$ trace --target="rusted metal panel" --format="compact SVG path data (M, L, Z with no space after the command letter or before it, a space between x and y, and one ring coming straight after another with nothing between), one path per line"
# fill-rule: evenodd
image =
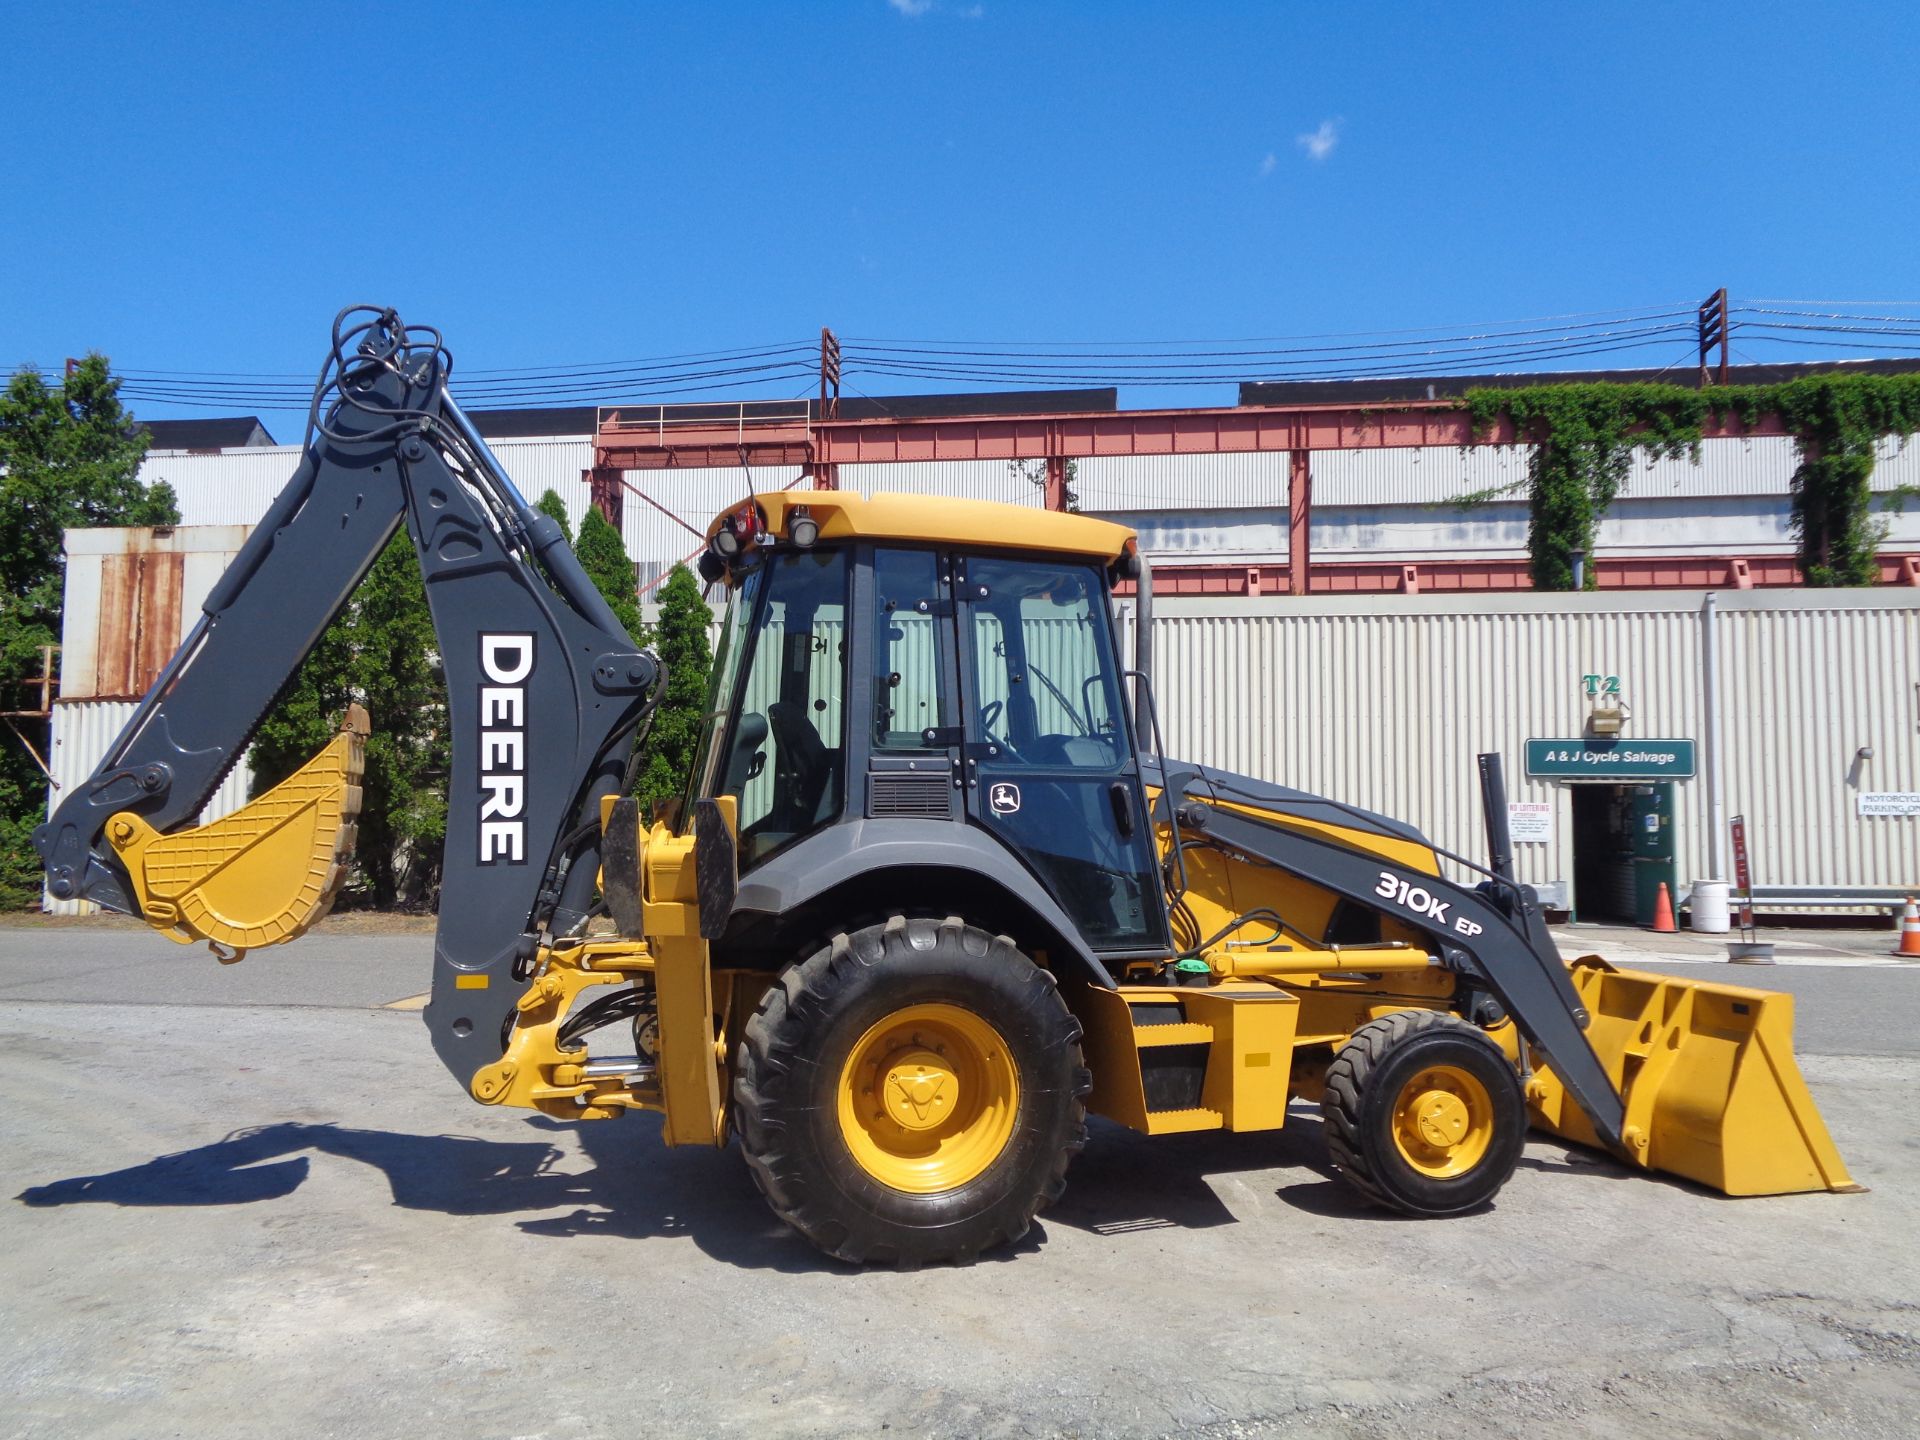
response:
M127 553L102 556L100 602L96 617L95 664L92 688L67 693L71 699L135 698L144 694L181 640L181 589L184 557L177 553L156 553L134 548Z
M158 528L124 527L66 531L67 568L61 666L61 696L67 700L135 699L144 694L192 626L201 597L243 542L247 528L238 526Z

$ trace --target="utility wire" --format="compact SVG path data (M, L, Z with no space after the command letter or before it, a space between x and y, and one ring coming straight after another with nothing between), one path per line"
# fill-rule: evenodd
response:
M1223 340L1005 341L843 337L841 344L842 379L930 382L957 387L1043 388L1070 386L1185 387L1231 383L1517 373L1558 360L1652 350L1666 358L1697 343L1696 306L1579 312L1488 323ZM507 409L616 403L756 390L781 393L817 377L818 342L796 340L634 359L464 371L454 381L468 406ZM1894 355L1920 353L1920 312L1920 301L1770 300L1728 306L1728 340L1780 352L1867 348ZM305 376L284 373L130 369L116 372L127 400L186 408L304 411L311 396ZM1690 361L1670 357L1666 370Z

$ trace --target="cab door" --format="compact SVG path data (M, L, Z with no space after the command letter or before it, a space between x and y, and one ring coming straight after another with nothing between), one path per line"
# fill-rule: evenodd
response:
M1169 941L1163 888L1118 666L1104 577L1094 565L1069 560L960 556L953 566L954 608L960 638L966 816L1016 852L1079 926L1090 948L1109 955L1166 953Z

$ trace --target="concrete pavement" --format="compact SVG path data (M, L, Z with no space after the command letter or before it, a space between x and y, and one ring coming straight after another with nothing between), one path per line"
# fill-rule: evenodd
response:
M1277 1135L1144 1138L1100 1124L1061 1201L1014 1252L966 1270L861 1273L826 1262L771 1219L735 1153L666 1150L649 1118L573 1127L472 1105L436 1064L417 1016L379 1007L423 985L424 935L318 935L229 968L136 931L4 929L0 940L0 1252L1 1435L112 1437L762 1435L1355 1435L1823 1434L1907 1437L1920 1407L1920 1145L1910 1120L1920 1003L1915 970L1778 968L1737 975L1799 996L1804 1068L1843 1153L1871 1194L1735 1201L1540 1140L1492 1209L1450 1222L1402 1221L1357 1208L1330 1173L1310 1108ZM1829 1026L1814 1016L1853 1008L1859 1021Z

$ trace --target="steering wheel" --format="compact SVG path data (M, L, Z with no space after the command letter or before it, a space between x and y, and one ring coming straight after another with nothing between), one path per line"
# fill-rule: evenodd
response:
M999 748L1002 758L1018 762L1023 759L1010 740L993 734L992 727L1001 717L1005 709L1004 701L996 699L989 701L979 709L978 726L982 738Z

